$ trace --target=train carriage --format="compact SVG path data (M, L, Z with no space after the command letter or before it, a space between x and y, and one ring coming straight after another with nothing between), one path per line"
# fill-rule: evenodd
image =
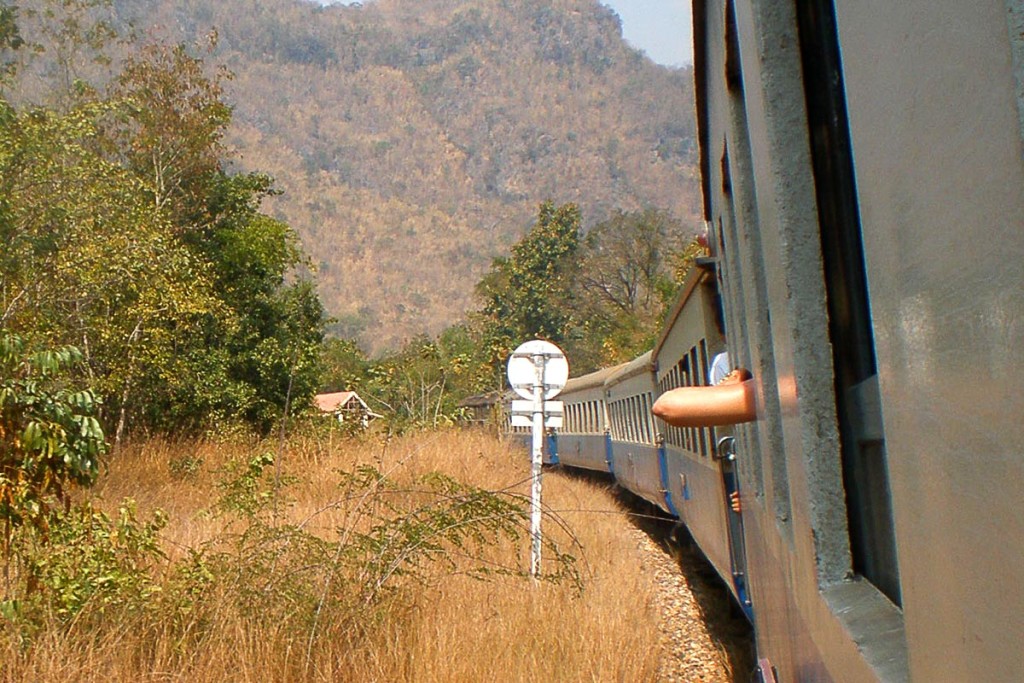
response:
M659 449L656 426L651 411L655 388L651 371L653 354L649 352L623 366L605 380L605 390L610 430L610 456L612 471L617 481L626 488L669 513L670 509L663 481L662 456Z
M564 421L562 429L558 430L555 448L559 462L564 465L602 472L611 472L611 454L609 424L605 394L605 382L608 377L618 372L626 364L622 364L568 380L558 399L564 403Z
M892 3L833 3L828 0L698 0L694 3L695 73L705 214L718 264L730 356L754 374L759 419L736 428L736 458L743 490L745 541L762 679L783 681L1023 681L1024 520L1018 500L1024 480L1024 398L1017 376L1024 360L1024 9L1020 2L935 0Z
M567 422L552 444L566 465L611 472L619 483L681 519L755 624L761 682L1024 681L1024 515L1018 499L1024 484L1024 398L1017 375L1024 359L1024 4L1003 0L833 4L830 0L694 0L695 73L702 190L711 255L688 282L654 350L631 363L570 381L563 393ZM651 419L651 401L671 389L709 384L708 365L725 348L733 365L751 371L757 419L739 425L677 428Z
M662 476L671 513L687 526L691 536L717 571L726 581L740 605L749 612L750 602L746 591L742 520L730 497L740 493L732 456L733 435L730 428L696 427L673 427L658 420L664 472ZM714 357L725 350L724 327L721 301L712 261L693 271L685 283L653 353L653 370L658 394L680 387L709 385L710 366Z

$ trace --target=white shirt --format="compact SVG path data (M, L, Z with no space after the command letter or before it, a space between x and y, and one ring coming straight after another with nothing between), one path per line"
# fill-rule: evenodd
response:
M728 375L731 370L731 366L729 358L728 352L723 352L716 355L712 361L709 371L709 384L713 386L718 384Z

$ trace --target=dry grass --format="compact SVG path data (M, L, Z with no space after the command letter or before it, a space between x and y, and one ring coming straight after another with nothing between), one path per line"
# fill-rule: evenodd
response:
M437 566L423 583L407 582L374 610L346 619L318 620L298 634L293 623L247 617L232 607L232 596L214 592L201 596L202 616L184 629L169 616L127 616L119 623L82 621L69 627L44 630L28 648L10 639L0 644L0 679L7 681L417 681L656 681L660 655L654 582L641 570L633 529L608 490L599 484L549 473L544 480L544 503L571 531L561 530L552 518L545 521L545 533L557 535L562 548L577 554L584 587L581 595L570 582L538 584L517 576L496 576L484 582ZM291 442L279 462L283 474L299 477L279 515L328 537L356 524L351 501L339 501L337 470L370 463L399 481L414 482L419 475L436 470L485 489L528 493L528 461L521 453L484 432L452 430L402 437L384 445L379 441ZM141 513L161 507L171 520L162 534L171 563L224 530L224 521L211 514L218 474L228 461L245 457L261 445L151 442L121 452L95 492L111 508L125 496L136 499ZM529 562L526 537L517 543L500 542L484 550L484 559L526 570Z

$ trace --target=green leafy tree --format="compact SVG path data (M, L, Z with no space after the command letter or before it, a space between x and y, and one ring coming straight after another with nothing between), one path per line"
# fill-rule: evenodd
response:
M138 54L127 57L111 91L111 98L121 103L118 117L110 129L113 154L142 181L153 204L167 215L179 230L187 230L207 223L213 218L205 214L206 198L221 171L222 150L221 141L231 117L231 108L223 101L223 82L231 76L222 68L211 75L202 59L193 55L185 45L150 44L143 47ZM216 43L216 33L209 37L208 48L212 49Z
M212 284L226 310L220 315L207 317L202 336L205 347L216 350L212 358L189 357L217 381L201 391L179 385L166 406L153 406L151 421L169 414L171 424L198 424L207 415L240 415L265 431L287 408L306 406L320 382L319 346L323 338L323 310L313 286L307 282L285 283L286 277L304 262L295 233L287 224L261 213L260 202L274 193L272 178L258 173L231 175L223 170L221 141L232 110L223 102L223 83L230 75L222 69L209 76L207 66L184 46L145 46L138 57L128 59L113 93L129 104L109 128L112 152L143 184L154 207L170 220L176 237L209 269ZM194 372L184 375L203 382Z
M425 337L419 337L410 341L402 350L380 359L368 369L369 381L366 386L366 398L384 408L391 420L392 427L400 430L410 427L432 427L451 422L454 418L457 400L449 385L449 365L443 351L437 343Z
M353 389L365 393L364 387L368 378L368 370L371 364L365 353L353 339L329 338L324 341L321 353L324 370L321 387L322 392L333 392Z
M242 418L264 430L289 407L303 407L319 384L323 310L313 286L305 281L285 282L304 262L293 230L260 211L260 202L272 193L272 180L260 174L231 175L222 170L220 139L230 111L222 102L218 78L205 78L202 63L181 48L150 47L129 61L110 98L80 101L64 113L37 107L24 114L0 100L0 236L6 247L0 254L0 324L25 334L81 347L87 373L104 399L103 420L117 443L130 428L201 431L220 418Z
M16 330L79 347L96 389L107 398L107 420L118 439L131 417L141 412L139 401L163 394L164 382L142 382L157 367L170 377L169 368L179 351L197 343L202 319L219 316L224 309L211 292L208 269L172 233L170 224L144 196L143 188L131 174L98 153L100 138L98 123L115 105L102 102L77 106L66 114L40 109L19 116L7 108L8 124L0 132L0 236L8 246L0 257L0 292L3 323Z
M100 457L106 452L104 433L94 413L100 401L93 390L73 387L68 376L83 357L78 349L68 346L31 352L27 350L21 337L5 331L0 334L0 515L5 525L5 550L9 551L12 528L27 522L42 522L54 502L66 502L70 485L88 485L94 482L98 473Z
M580 239L580 211L572 202L558 207L549 201L540 205L537 220L530 232L514 245L510 257L494 259L491 270L478 285L477 290L484 302L482 313L484 329L492 363L502 364L516 344L531 338L543 338L560 344L570 338L575 322L572 308L573 294L571 286Z
M285 278L304 262L295 233L287 224L260 213L260 202L272 193L272 179L259 173L230 176L221 172L212 177L203 212L207 217L206 223L183 234L184 241L211 266L215 288L231 313L232 325L225 326L222 319L210 319L207 334L228 352L227 375L245 397L239 411L250 421L266 430L286 407L298 409L307 405L321 383L322 366L321 353L325 316L313 283L305 280L287 283Z

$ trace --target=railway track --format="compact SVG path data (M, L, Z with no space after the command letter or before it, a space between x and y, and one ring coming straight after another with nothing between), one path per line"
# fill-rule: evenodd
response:
M752 626L744 617L720 578L683 527L649 503L618 486L614 491L620 505L633 524L635 545L644 572L655 586L655 599L659 623L661 657L657 680L661 683L726 682L747 683L755 664ZM610 476L581 470L557 467L551 468L565 476L612 483Z
M656 584L662 654L658 680L667 683L689 683L699 681L730 681L748 683L754 664L752 628L733 601L726 587L685 531L671 519L658 514L642 501L627 501L638 512L632 517L637 530L637 547L645 570ZM633 497L624 493L622 498Z

